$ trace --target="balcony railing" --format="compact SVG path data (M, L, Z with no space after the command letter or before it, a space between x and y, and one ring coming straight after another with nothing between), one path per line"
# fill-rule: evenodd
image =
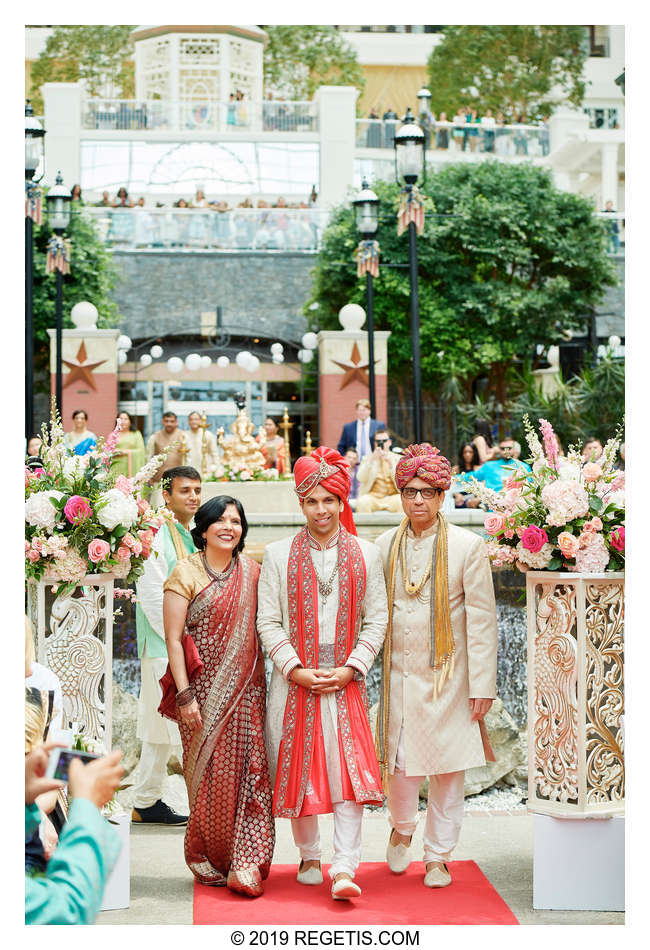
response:
M264 132L318 132L318 108L316 102L293 102L278 100L266 100L262 102L236 101L223 102L212 100L177 101L161 100L115 100L95 99L82 102L81 126L83 130L114 131L206 131L233 132L243 131Z
M596 216L605 222L606 227L607 243L607 249L608 253L613 254L623 253L625 249L625 212L612 211L614 212L597 212Z
M85 207L84 213L91 215L98 227L101 237L109 247L124 249L205 249L283 251L314 251L319 248L321 236L328 219L327 212L309 209L265 208L242 208L221 212L212 209L124 208Z
M425 129L426 145L428 150L446 152L454 154L490 153L501 157L510 156L547 156L550 151L550 136L548 126L482 124L478 123L464 123L460 125L445 121L435 123L431 129ZM393 148L395 132L401 124L401 120L357 119L356 124L356 146L360 148Z

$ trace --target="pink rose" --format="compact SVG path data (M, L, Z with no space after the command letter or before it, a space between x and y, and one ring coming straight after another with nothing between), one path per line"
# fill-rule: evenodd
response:
M610 543L614 549L620 552L625 550L625 526L616 526L613 530L610 536Z
M141 514L145 514L149 511L151 506L147 500L143 498L138 498L136 503L137 503L138 510Z
M26 555L30 562L34 563L39 560L40 556L39 552L30 548L26 553Z
M87 499L78 495L73 495L67 502L64 508L64 513L67 519L71 524L78 525L92 516L92 509Z
M596 516L593 518L583 526L583 531L590 532L594 532L601 531L603 527L603 523L599 517Z
M131 480L124 475L120 474L116 479L114 487L119 490L126 495L132 495L132 487Z
M25 539L25 553L30 550L30 542Z
M124 545L120 545L117 550L116 554L118 558L123 561L129 560L131 556L131 552L128 547Z
M575 536L568 532L564 531L559 534L557 540L557 544L564 557L569 558L574 558L580 547L579 539Z
M100 539L95 539L90 542L87 549L89 559L96 564L100 562L106 558L110 552L110 544L104 540Z
M584 531L584 529L578 537L579 543L579 547L582 549L588 546L593 541L596 536L596 532L588 530Z
M147 560L151 553L151 549L147 546L143 546L141 555L143 559Z
M601 466L593 462L589 462L584 465L582 471L583 477L586 482L594 482L601 478L603 474Z
M525 529L521 536L521 545L532 553L538 553L548 541L548 536L544 529L541 529L535 525L531 525Z
M505 522L504 516L502 514L495 512L491 512L486 515L484 523L484 527L487 533L492 536L496 536L503 530Z
M133 544L131 545L132 555L138 556L142 553L143 547L142 543L138 540L134 540Z
M128 547L132 549L136 541L135 537L129 532L127 532L122 539L122 543Z
M155 536L153 531L149 529L138 531L138 536L143 545L149 547L152 545Z

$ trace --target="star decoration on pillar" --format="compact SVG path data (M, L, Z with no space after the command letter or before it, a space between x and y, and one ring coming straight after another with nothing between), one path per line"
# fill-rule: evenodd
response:
M104 360L94 363L87 363L87 353L84 340L82 341L77 353L75 362L63 359L62 362L68 367L70 371L67 375L63 384L64 389L77 380L86 384L95 391L96 387L92 374L94 369L108 361Z
M349 361L343 361L331 360L338 366L344 370L344 375L339 389L341 390L354 381L360 381L364 386L369 386L369 378L368 373L369 361L362 361L359 349L356 341L353 346Z

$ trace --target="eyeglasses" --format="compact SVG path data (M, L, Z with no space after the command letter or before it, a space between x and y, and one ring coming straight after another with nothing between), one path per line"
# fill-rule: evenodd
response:
M506 451L512 450L514 449L514 445L510 444L503 444L499 446L501 450Z
M430 488L421 489L405 488L402 491L402 496L409 500L415 499L418 493L421 495L422 499L428 501L434 499L438 494L438 490Z

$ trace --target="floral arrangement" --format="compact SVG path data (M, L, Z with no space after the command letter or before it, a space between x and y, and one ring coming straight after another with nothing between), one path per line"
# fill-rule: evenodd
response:
M527 461L532 465L532 473L519 468L505 482L501 492L493 492L473 478L469 479L470 490L489 510L484 522L489 556L495 565L514 564L521 570L564 570L589 573L622 570L625 564L625 473L613 468L622 436L620 428L606 444L600 460L584 462L579 446L571 446L566 457L559 455L554 430L548 420L540 419L541 441L526 415L523 420L531 456Z
M255 471L244 465L241 466L237 465L219 464L215 468L211 476L210 481L247 481L253 480L260 481L268 481L283 480L285 476L279 474L277 469L272 468ZM290 475L285 478L291 478Z
M25 467L25 557L27 578L51 578L61 595L72 590L87 573L110 573L130 584L142 573L144 562L149 556L156 531L169 515L167 509L153 510L144 496L145 487L164 459L164 454L154 457L132 478L110 475L110 466L120 431L120 422L105 441L100 440L95 449L83 456L69 455L64 443L64 434L59 415L53 410L50 431L43 425L40 454L44 467L32 471Z

